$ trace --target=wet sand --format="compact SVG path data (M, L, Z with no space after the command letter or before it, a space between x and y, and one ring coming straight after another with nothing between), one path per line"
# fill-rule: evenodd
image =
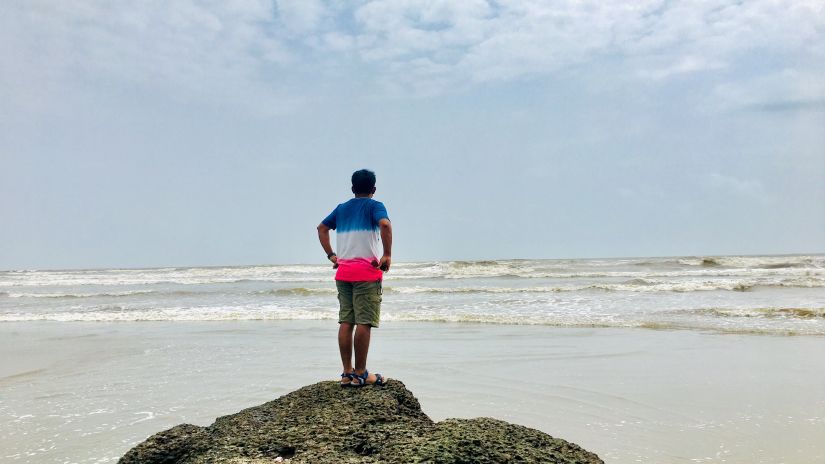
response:
M548 327L442 323L388 322L374 333L369 365L375 370L406 382L431 418L490 416L533 427L584 446L611 463L655 462L660 463L808 463L825 461L825 368L825 338L813 336L771 336L635 329L567 329ZM129 448L151 434L183 422L206 425L216 418L269 400L307 384L337 376L336 324L331 321L223 321L219 322L155 322L93 323L25 322L0 325L0 462L113 462Z

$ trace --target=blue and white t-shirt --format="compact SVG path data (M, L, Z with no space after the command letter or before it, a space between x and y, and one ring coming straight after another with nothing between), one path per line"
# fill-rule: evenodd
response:
M322 222L326 226L336 230L337 252L339 268L334 279L344 281L369 281L382 280L383 272L371 264L383 254L379 244L380 237L379 224L380 219L388 219L387 211L383 203L367 197L361 198L353 198L346 202L338 205Z

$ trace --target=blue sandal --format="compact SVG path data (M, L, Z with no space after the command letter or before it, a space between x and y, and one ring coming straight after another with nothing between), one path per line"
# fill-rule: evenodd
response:
M353 373L352 376L351 386L358 388L368 385L382 386L386 384L386 380L381 374L375 373L376 380L373 384L368 384L367 380L369 376L369 371L365 370L364 374L360 375Z
M342 381L341 379L340 386L343 387L349 387L353 386L352 384L353 380L356 375L354 371L350 373L342 373L341 375ZM344 380L346 378L350 380L346 382Z

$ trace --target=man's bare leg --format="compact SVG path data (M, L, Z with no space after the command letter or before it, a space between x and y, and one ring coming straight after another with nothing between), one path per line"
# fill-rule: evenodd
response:
M366 324L357 324L354 339L355 363L355 371L357 375L363 375L366 370L367 358L369 348L371 333L371 326ZM365 382L369 384L375 383L376 379L375 375L371 373Z
M354 324L343 322L339 324L338 341L339 349L343 367L343 372L348 373L353 371L352 359L353 355L353 329L355 328Z

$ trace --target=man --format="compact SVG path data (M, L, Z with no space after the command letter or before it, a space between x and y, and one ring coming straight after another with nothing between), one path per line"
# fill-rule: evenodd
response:
M366 365L372 327L379 327L383 272L389 271L391 263L392 229L386 209L382 203L372 199L375 192L376 177L372 171L362 169L352 174L352 191L355 197L337 206L317 227L320 242L329 259L337 270L335 277L340 307L338 341L343 368L341 376L341 387L361 387L367 385L382 385L386 382L382 375L367 372ZM329 230L336 230L338 255L332 250L329 234ZM354 344L355 364L351 364ZM379 234L383 250L379 252Z

